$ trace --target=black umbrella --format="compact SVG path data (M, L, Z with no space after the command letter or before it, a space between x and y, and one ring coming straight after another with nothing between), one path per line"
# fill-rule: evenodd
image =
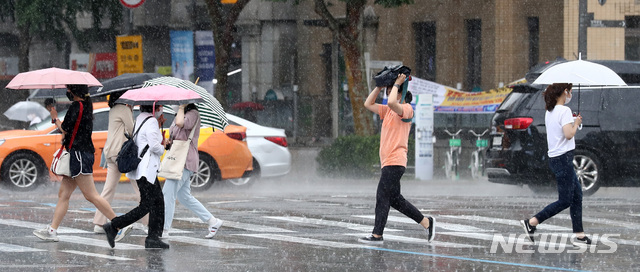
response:
M90 89L90 96L104 96L115 92L126 91L132 89L142 88L144 82L148 80L153 78L162 77L163 75L156 73L126 73L108 80L102 82L103 86L101 87L94 87Z

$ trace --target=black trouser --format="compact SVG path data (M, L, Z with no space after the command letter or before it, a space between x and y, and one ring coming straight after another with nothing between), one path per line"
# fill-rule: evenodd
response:
M111 222L115 228L120 229L132 224L149 213L148 238L157 238L161 237L164 223L164 200L161 187L157 178L154 184L149 183L145 177L143 177L136 181L138 185L140 193L140 205L123 215L114 218Z
M421 212L401 195L401 189L400 180L405 171L406 168L402 166L383 166L381 177L377 189L375 213L375 226L372 234L382 235L386 224L390 207L392 207L413 220L419 224L424 218Z

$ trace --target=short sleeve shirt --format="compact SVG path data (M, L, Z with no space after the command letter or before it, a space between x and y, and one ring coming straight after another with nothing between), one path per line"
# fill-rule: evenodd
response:
M562 155L567 152L575 149L575 137L566 140L562 127L566 125L574 122L573 116L570 108L563 105L556 105L552 111L546 111L545 116L545 124L547 132L548 152L548 156L551 158Z
M386 105L381 105L378 107L380 116L383 120L380 143L380 152L381 168L387 166L402 166L406 167L407 163L408 139L411 126L411 122L405 122L401 120L404 119L413 118L413 109L411 105L407 103L401 105L403 109L403 115L401 116L392 110Z

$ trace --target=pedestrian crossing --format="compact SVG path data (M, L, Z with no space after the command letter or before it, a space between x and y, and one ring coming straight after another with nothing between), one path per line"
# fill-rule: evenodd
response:
M204 239L205 224L197 217L174 217L174 224L192 224L191 229L172 229L171 234L166 240L174 247L193 246L222 250L266 250L287 243L303 246L354 250L371 248L372 246L358 243L357 239L371 233L375 216L371 214L335 215L321 218L278 214L280 215L255 215L239 220L229 220L220 215L221 219L225 220L219 234L213 239ZM384 236L385 247L414 248L445 248L454 250L475 249L488 249L497 234L502 234L517 244L531 244L518 236L521 234L520 223L515 219L469 214L436 214L436 240L429 242L424 234L424 229L414 221L392 210L388 218ZM72 255L126 262L136 260L126 255L101 254L98 250L111 249L103 235L94 234L91 230L93 211L81 208L77 211L86 211L88 215L78 214L79 218L74 219L74 227L61 226L58 230L59 244L78 245L98 249L94 252L64 248L56 251ZM29 233L19 239L6 240L0 237L0 253L35 253L51 251L46 242L40 241ZM26 220L0 218L0 227L7 226L16 229L27 229L32 230L44 228L47 224ZM634 224L618 220L584 217L585 222L608 226L618 229L622 228L634 230L638 229ZM116 244L115 251L136 251L145 250L142 239L131 240L126 239ZM552 224L542 224L537 228L542 231L558 233L572 233L571 228ZM620 245L640 246L640 242L632 239L609 238ZM548 247L558 247L567 245L560 243L541 241L539 246ZM52 207L44 203L33 203L40 207ZM556 217L563 220L569 219L568 215L560 215ZM86 229L77 228L78 225L85 225ZM517 234L517 238L509 237L509 234ZM215 202L221 204L242 202ZM138 233L133 237L146 237ZM296 198L289 201L301 201Z

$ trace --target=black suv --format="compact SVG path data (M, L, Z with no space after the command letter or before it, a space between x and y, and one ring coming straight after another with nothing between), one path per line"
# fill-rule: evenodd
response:
M640 111L638 107L640 100L640 86L614 87L579 87L574 85L573 90L573 98L568 105L574 112L580 111L583 118L583 128L576 133L576 144L574 164L578 177L582 184L585 195L593 194L601 185L637 185L640 180L640 127ZM534 192L549 191L549 187L555 187L555 179L548 166L546 131L544 122L545 108L542 92L546 86L523 84L513 86L513 90L504 100L492 118L491 147L487 152L486 160L488 181L498 183L528 185ZM632 66L640 67L640 62L616 61L600 61L605 65L622 75L613 65ZM628 85L638 85L637 75L630 74L624 77ZM526 80L533 82L539 73L533 76L529 73ZM534 67L533 71L540 71L539 67Z

